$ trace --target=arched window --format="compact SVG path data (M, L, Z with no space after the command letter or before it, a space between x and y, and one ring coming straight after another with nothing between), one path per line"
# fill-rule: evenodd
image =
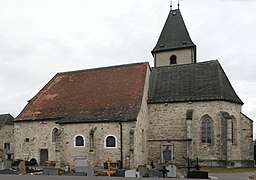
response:
M202 125L201 140L202 143L208 143L208 144L212 143L212 121L210 117L208 116L207 116L203 118Z
M57 139L58 131L59 131L58 128L54 127L56 128L53 128L52 133L52 143L55 143Z
M170 57L170 64L177 64L177 56L173 55Z
M74 146L77 147L84 147L85 145L84 137L81 135L77 135L74 140Z
M112 135L110 135L106 137L105 142L105 147L108 148L116 148L116 137Z

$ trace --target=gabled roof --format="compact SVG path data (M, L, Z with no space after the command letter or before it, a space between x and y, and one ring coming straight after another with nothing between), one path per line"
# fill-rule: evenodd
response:
M221 66L217 60L191 64L179 65L165 67L153 68L150 77L150 81L148 103L180 102L197 101L222 100L243 104L241 100L237 95L231 85L224 71Z
M21 113L17 116L16 121L29 120L48 120L53 119L58 120L59 123L74 123L87 122L132 121L136 120L141 106L142 99L146 74L148 67L148 63L135 63L137 64L132 64L117 66L85 70L69 72L58 73L41 89L35 97L33 97Z
M5 125L8 124L9 125L13 125L14 124L13 120L14 122L14 117L9 114L0 114L0 128Z
M156 45L152 51L152 53L159 51L163 51L175 49L192 47L195 46L190 37L183 19L181 13L179 9L175 9L177 10L171 10L166 21Z

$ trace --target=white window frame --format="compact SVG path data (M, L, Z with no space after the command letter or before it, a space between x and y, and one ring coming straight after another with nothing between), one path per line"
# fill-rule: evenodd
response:
M74 142L74 147L78 148L82 148L85 147L85 138L82 134L79 134L75 135L75 136L73 140ZM79 135L80 136L82 137L84 142L83 145L84 146L76 146L76 139Z
M117 148L117 139L115 135L110 134L106 136L104 140L104 148L105 148L112 149L110 148L114 149L112 148ZM110 137L111 136L115 138L115 147L107 147L106 144L107 146L107 141L106 141L108 137Z

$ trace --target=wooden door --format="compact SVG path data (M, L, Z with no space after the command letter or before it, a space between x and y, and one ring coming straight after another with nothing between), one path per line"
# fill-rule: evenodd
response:
M40 152L40 165L44 166L47 165L48 157L48 150L46 149L41 149Z

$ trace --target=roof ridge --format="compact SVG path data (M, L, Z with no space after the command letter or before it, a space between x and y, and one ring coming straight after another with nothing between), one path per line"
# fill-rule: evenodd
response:
M157 69L166 68L173 68L177 67L177 68L181 66L195 66L199 64L199 65L204 64L216 63L220 64L218 60L216 58L215 60L211 60L203 61L195 63L183 64L178 64L170 66L171 65L156 67L152 67Z
M3 113L5 114L0 114L0 116L10 115L10 113Z
M67 71L59 72L56 74L63 74L74 73L83 72L90 71L94 71L106 69L109 69L121 67L126 67L138 65L147 64L149 65L149 62L138 62L136 63L122 64L118 65L106 66L102 67L98 67L87 69L83 69L79 70Z

